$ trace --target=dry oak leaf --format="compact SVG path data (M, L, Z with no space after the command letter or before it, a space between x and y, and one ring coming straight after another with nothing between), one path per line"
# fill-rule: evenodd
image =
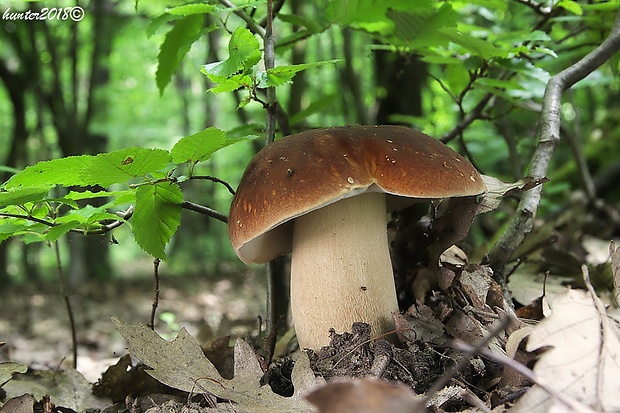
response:
M580 411L615 412L620 411L620 332L607 317L603 304L592 291L574 290L569 289L556 296L551 303L551 315L534 327L527 345L527 350L531 351L545 347L550 347L539 359L534 368L537 383L517 402L512 411L517 412L539 413L553 411Z
M151 368L146 372L163 384L184 391L198 393L210 392L220 398L232 401L236 413L312 413L317 411L302 397L324 382L323 379L316 378L310 368L309 360L306 354L302 353L297 360L292 372L292 382L296 393L291 397L282 397L272 392L269 386L260 386L260 380L263 374L253 349L244 340L237 340L234 349L234 377L229 380L222 378L215 367L204 355L196 340L183 328L171 343L165 340L144 324L132 325L127 324L115 317L111 317L120 333L129 343L129 352Z

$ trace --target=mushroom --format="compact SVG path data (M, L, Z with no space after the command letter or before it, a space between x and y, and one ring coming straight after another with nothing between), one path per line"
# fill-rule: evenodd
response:
M387 238L387 213L425 200L478 195L485 191L483 180L473 166L464 158L439 141L412 129L396 126L351 126L313 130L285 137L264 148L249 163L232 202L229 218L229 234L232 245L239 258L246 264L267 262L279 255L291 252L291 311L300 348L318 349L329 342L329 330L347 331L355 321L368 322L375 337L389 332L394 328L392 313L399 311Z

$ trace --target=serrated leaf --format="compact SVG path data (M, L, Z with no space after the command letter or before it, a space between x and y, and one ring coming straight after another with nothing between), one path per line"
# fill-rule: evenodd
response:
M282 66L280 66L264 71L257 72L258 88L276 87L290 82L296 73L306 69L321 66L327 64L340 62L341 60L336 59L332 60L319 62Z
M10 178L4 185L5 189L19 188L24 187L46 187L50 188L58 185L69 186L87 186L81 176L81 172L85 169L89 167L94 157L89 155L80 155L39 162L34 165L26 167L24 170Z
M187 162L193 163L207 160L213 153L222 148L236 142L236 140L229 140L225 132L215 127L210 127L191 136L184 137L176 143L171 151L172 159L175 164Z
M158 64L156 74L156 82L161 95L171 80L172 76L176 71L184 57L190 49L192 44L204 33L203 26L203 19L202 15L196 14L192 14L175 21L173 28L167 33L162 43L158 57Z
M0 191L0 208L2 208L11 205L22 205L31 202L37 202L43 200L47 195L49 191L49 188L44 186L43 187L35 186L33 187L23 187L7 190L9 191Z
M151 185L145 185L138 188L136 192L136 201L135 210L131 221L135 240L143 250L156 258L165 259L165 247L180 224L181 210L181 204L183 200L181 189L175 184L171 182L161 182Z
M219 76L215 76L207 74L207 78L217 85L209 89L209 92L217 94L222 93L231 92L244 87L249 88L253 85L251 77L245 74L240 74L231 76L227 78ZM207 73L203 71L203 73Z
M54 242L58 240L62 236L66 234L73 229L80 227L81 223L77 221L69 221L52 227L47 231L45 235L45 239L50 242Z
M62 198L76 201L89 199L93 199L104 198L109 197L120 198L127 202L131 202L134 198L135 190L108 191L104 191L94 192L87 190L81 192L71 191Z
M116 325L120 333L128 342L130 353L152 368L146 372L162 383L177 389L191 392L206 391L223 399L235 401L236 411L259 413L285 412L290 413L308 413L316 411L302 397L325 381L320 378L316 378L309 366L309 361L306 353L301 353L296 362L291 375L295 393L292 397L283 397L273 393L268 386L261 386L260 381L263 374L253 349L242 340L237 340L234 349L234 377L229 380L222 378L214 366L205 356L195 339L183 328L172 342L167 342L145 325L128 325L113 316L112 320Z
M238 27L233 33L229 41L228 47L229 57L223 61L210 64L203 67L205 73L208 75L227 78L239 72L244 73L260 61L262 54L260 50L259 42L249 30L243 27Z
M450 4L444 3L438 10L428 9L422 9L414 12L410 11L388 10L386 14L394 24L393 39L393 43L415 48L427 46L435 46L447 43L448 39L444 36L440 30L454 27L456 25L457 15L452 8Z
M167 10L167 13L174 15L186 16L196 14L207 14L211 12L216 9L216 6L212 4L200 3L193 3L171 8Z
M100 154L95 157L87 168L81 173L82 182L86 182L90 186L98 185L106 187L116 183L125 183L134 178L140 178L166 168L171 161L171 156L169 152L161 149L137 148L128 148L108 153Z
M469 52L479 56L487 60L495 58L506 58L508 55L508 51L494 45L488 41L468 35L452 28L443 28L440 32L452 42L462 47Z

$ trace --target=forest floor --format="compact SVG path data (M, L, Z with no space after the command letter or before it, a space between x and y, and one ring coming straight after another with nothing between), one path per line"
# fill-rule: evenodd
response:
M602 303L581 266L586 284L579 289L578 278L546 274L540 264L566 263L569 256L561 244L544 252L542 261L531 260L512 274L510 287L516 300L527 305L516 319L487 266L468 263L462 250L453 247L443 255L439 283L447 288L395 315L397 344L371 336L369 325L355 322L350 333L332 334L332 344L315 352L300 352L288 333L278 340L275 353L285 355L267 367L262 339L256 340L260 315L264 313L266 291L262 274L253 270L211 281L201 277L161 277L155 333L147 327L153 303L153 281L149 279L84 284L69 295L75 320L78 348L77 372L72 369L71 333L64 301L54 285L48 288L6 288L0 291L0 342L0 388L15 402L46 413L102 408L102 413L212 412L265 413L275 411L297 413L352 413L360 406L382 406L366 412L421 412L429 405L437 411L465 411L474 405L485 411L533 412L533 406L559 402L606 406L606 411L619 411L620 365L620 320L607 293ZM609 245L602 240L583 250L594 276L598 272L620 278L620 249L614 250L613 266L608 265ZM0 413L17 411L6 403ZM423 267L418 267L418 278L429 272ZM519 369L533 366L534 374ZM600 391L598 376L606 386ZM19 362L26 367L1 362ZM231 341L229 336L247 339Z
M173 338L180 327L185 327L191 335L205 341L217 336L228 334L241 338L257 329L257 315L264 314L265 288L260 275L248 270L242 277L238 276L211 281L205 277L162 277L160 284L159 306L157 310L156 331L164 337ZM148 324L152 308L154 284L153 278L144 278L132 280L115 280L103 284L98 282L86 283L69 295L74 316L78 343L78 370L91 382L95 382L109 365L116 363L119 357L126 353L126 341L120 335L110 317L115 316L130 324ZM56 284L39 288L9 287L0 290L0 342L8 343L0 349L0 362L7 360L42 368L70 367L72 362L71 331L65 303Z

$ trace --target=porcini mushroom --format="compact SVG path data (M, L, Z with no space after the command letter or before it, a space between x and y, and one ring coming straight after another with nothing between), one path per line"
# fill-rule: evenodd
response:
M348 331L355 320L369 323L374 336L393 330L392 313L398 310L386 230L387 213L424 200L478 195L485 191L483 180L473 166L464 158L439 141L412 129L396 126L352 126L312 130L283 138L264 148L249 163L232 202L229 218L229 234L232 245L240 259L246 263L261 263L291 252L291 310L299 345L303 348L317 349L329 343L329 329L334 328L337 332Z

